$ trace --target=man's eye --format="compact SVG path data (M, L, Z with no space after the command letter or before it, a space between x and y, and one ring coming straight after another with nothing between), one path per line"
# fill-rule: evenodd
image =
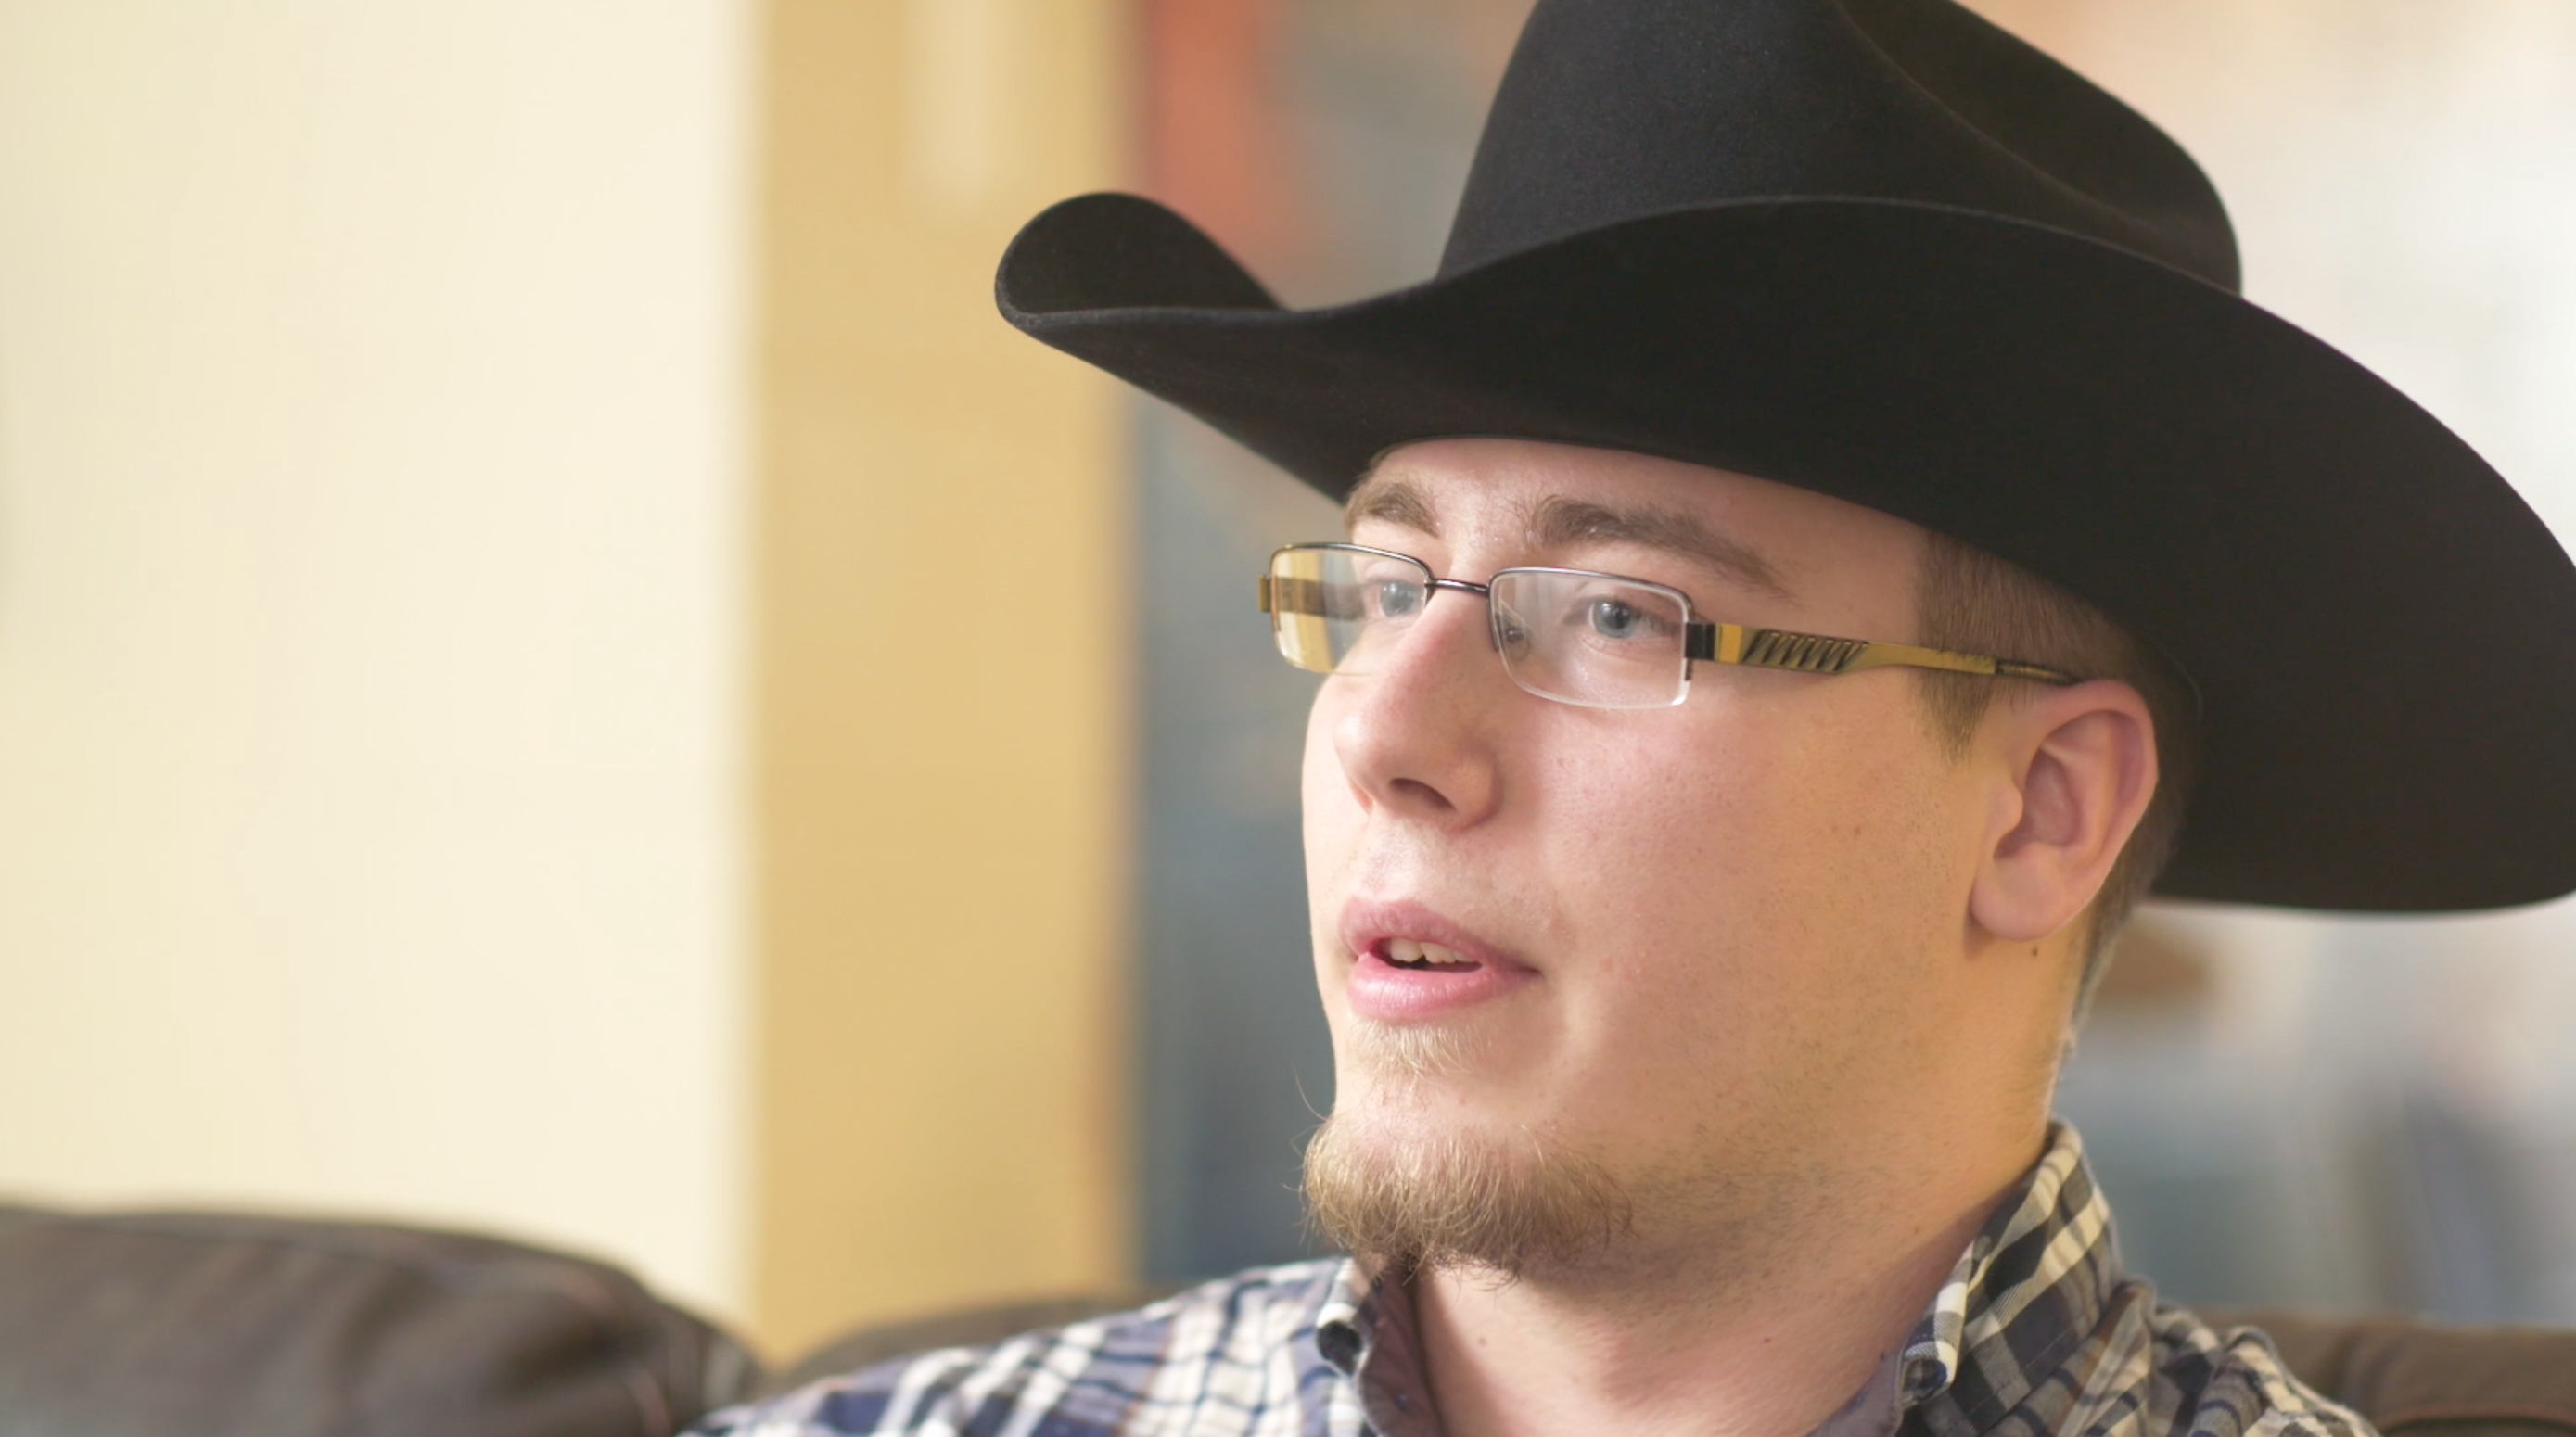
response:
M1423 598L1421 586L1412 582L1391 580L1382 582L1376 586L1376 610L1379 615L1389 618L1399 618L1411 616L1421 605Z
M1626 640L1643 636L1653 628L1651 618L1632 605L1615 599L1596 599L1589 604L1587 617L1594 632L1603 637L1616 640Z

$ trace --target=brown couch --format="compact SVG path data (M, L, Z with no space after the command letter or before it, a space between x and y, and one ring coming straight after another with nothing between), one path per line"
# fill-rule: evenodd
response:
M1129 1305L1147 1294L1129 1293L987 1309L860 1329L778 1373L766 1372L726 1333L656 1299L630 1277L604 1264L487 1238L390 1226L205 1214L73 1214L0 1206L0 1437L666 1437L714 1406L927 1347L980 1342ZM2295 1372L2371 1417L2391 1437L2576 1437L2576 1332L2455 1329L2393 1319L2345 1320L2260 1316Z

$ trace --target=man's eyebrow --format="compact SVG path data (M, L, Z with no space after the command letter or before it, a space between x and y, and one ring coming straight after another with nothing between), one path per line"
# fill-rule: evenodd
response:
M1346 531L1365 520L1376 520L1398 525L1435 538L1440 533L1437 517L1421 490L1403 478L1373 468L1353 490L1345 506Z
M1658 550L1698 563L1739 584L1788 600L1795 599L1774 565L1752 547L1712 531L1686 512L1648 507L1622 508L1552 495L1537 506L1529 522L1529 541L1535 549L1552 550L1587 544L1622 543Z

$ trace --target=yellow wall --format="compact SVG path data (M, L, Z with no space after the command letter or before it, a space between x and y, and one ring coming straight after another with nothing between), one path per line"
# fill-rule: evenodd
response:
M1115 183L1123 134L1122 7L1104 0L770 0L766 12L756 607L758 1153L753 1298L757 1339L782 1356L855 1318L1112 1282L1125 1273L1124 1002L1119 986L1124 852L1125 502L1120 398L1108 381L1014 333L992 312L991 272L1016 224L1056 197Z

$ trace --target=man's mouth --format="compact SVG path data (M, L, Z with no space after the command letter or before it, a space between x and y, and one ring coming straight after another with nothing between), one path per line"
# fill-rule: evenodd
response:
M1482 967L1477 961L1440 945L1403 938L1388 938L1379 945L1379 956L1391 966L1408 971L1427 972L1466 972Z
M1347 904L1341 916L1341 936L1354 961L1345 981L1344 994L1355 1016L1387 1023L1422 1022L1457 1014L1514 991L1539 977L1533 968L1436 911L1413 901L1356 899Z

